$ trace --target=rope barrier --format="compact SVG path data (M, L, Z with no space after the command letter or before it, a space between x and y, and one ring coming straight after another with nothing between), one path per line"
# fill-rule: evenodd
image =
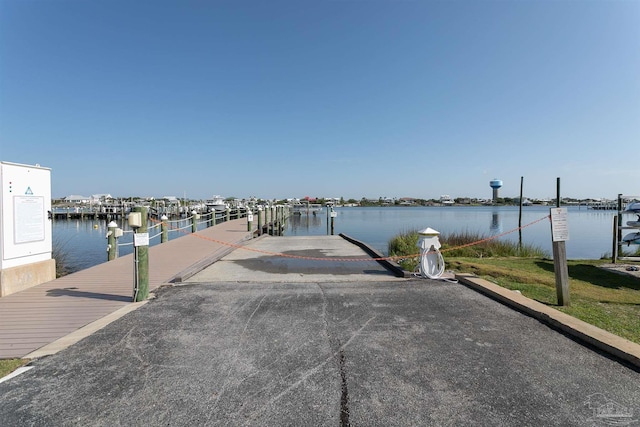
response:
M352 262L375 261L391 261L401 259L408 259L422 256L418 253L409 255L400 255L384 257L364 258L341 258L319 257L312 257L274 252L249 247L219 240L199 235L196 233L189 233L189 235L196 237L222 245L231 247L237 249L241 249L262 254L287 258L317 261L331 261ZM546 219L550 219L550 214L525 225L513 229L487 238L455 247L443 249L439 252L447 252L479 244L496 239L538 223Z

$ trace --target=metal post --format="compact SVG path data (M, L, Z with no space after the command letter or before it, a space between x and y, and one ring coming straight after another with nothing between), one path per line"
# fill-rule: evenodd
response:
M146 245L135 246L134 242L134 248L137 253L137 291L134 296L134 301L139 302L147 299L149 292L149 273L148 250L148 244ZM133 212L141 212L141 226L136 231L137 234L146 234L148 239L147 214L147 207L134 207Z
M161 218L161 243L169 242L168 241L168 225L167 220L168 222L168 218L167 216L163 214Z
M115 236L117 227L117 222L111 221L108 225L108 232L107 234L108 246L107 250L108 254L108 261L114 260L117 256L117 241Z

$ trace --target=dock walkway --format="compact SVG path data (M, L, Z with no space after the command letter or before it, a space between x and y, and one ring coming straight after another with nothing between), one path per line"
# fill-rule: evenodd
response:
M22 357L132 303L133 277L133 255L127 255L5 297L0 298L0 358L17 358ZM151 291L183 274L197 265L205 265L231 251L233 247L214 242L212 239L224 242L239 243L250 238L252 234L247 231L246 218L230 221L149 248L149 287Z

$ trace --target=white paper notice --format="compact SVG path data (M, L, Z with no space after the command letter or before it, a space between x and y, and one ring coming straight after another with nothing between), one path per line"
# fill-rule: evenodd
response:
M44 198L36 196L14 196L14 238L15 244L42 241L45 239L45 226L44 203Z
M149 244L149 233L134 233L134 246L138 247L139 246L148 246Z
M569 240L568 216L566 208L550 208L551 216L552 238L553 242L565 241Z

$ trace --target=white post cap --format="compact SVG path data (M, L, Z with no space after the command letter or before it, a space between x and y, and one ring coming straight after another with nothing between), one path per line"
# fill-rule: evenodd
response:
M429 227L426 228L420 231L418 231L418 234L422 236L437 236L441 233Z

